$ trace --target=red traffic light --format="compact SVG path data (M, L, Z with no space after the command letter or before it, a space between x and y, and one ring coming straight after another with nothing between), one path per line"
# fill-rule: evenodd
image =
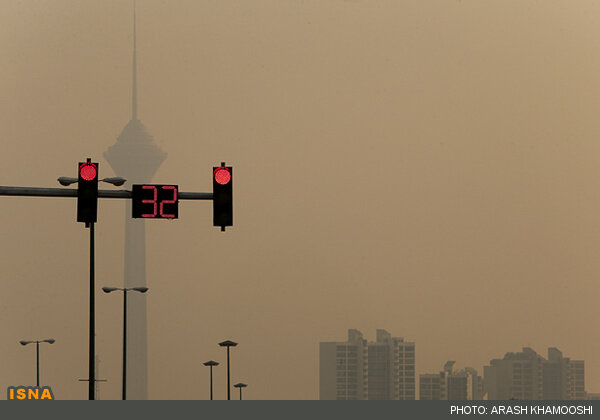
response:
M98 183L99 169L97 162L92 162L88 157L87 162L78 162L78 177L77 200L77 221L86 223L86 225L90 223L95 223L97 219Z
M231 179L231 174L229 170L225 167L220 167L214 170L214 178L217 183L221 185L225 185L229 183Z
M97 176L97 168L95 164L91 163L87 162L89 163L84 163L80 165L79 172L79 174L83 180L87 181L91 181L95 179Z
M233 199L233 168L230 166L226 166L223 161L219 167L213 167L213 226L220 226L222 231L224 231L226 226L233 226L233 207L232 203Z

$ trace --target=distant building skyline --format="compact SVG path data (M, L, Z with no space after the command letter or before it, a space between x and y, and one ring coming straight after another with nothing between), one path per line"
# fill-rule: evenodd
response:
M503 359L493 359L483 369L483 378L474 367L467 366L459 370L454 369L456 361L448 360L439 373L420 373L419 378L419 400L581 400L597 398L600 394L588 393L585 389L585 364L583 360L571 360L555 347L548 348L548 359L543 357L529 347L524 347L520 353L508 352ZM368 341L358 329L348 329L347 341L319 342L319 400L415 400L415 342L405 342L402 337L394 337L385 329L376 329L376 341Z

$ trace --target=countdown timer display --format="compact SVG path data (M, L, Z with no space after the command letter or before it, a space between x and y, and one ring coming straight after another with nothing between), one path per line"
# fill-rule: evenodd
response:
M178 185L162 185L152 184L150 185L132 185L132 218L158 219L178 219Z

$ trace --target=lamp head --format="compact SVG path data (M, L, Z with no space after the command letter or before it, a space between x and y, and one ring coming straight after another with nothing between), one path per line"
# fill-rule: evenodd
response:
M28 344L33 342L34 341L26 340L23 340L19 341L20 344L24 346Z
M217 344L219 344L219 346L226 347L234 347L238 344L230 340L227 340Z
M67 177L60 177L57 179L60 184L64 186L67 186L78 182L78 180L77 178Z
M135 287L130 290L133 290L141 293L145 293L149 290L148 287Z
M51 338L49 339L43 340L43 342L47 342L47 343L51 344L55 343L55 340Z
M121 177L109 177L101 180L102 181L109 183L116 186L120 186L123 185L126 181L127 180Z
M109 293L120 289L113 287L102 287L102 289L105 293Z

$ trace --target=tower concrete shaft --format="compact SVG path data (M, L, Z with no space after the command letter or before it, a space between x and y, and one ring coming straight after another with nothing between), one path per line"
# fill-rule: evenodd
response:
M127 179L129 188L132 184L150 183L155 173L168 155L158 147L137 116L137 95L135 9L134 3L134 32L133 39L132 116L118 137L116 143L108 148L104 156L113 169L116 175ZM142 294L132 294L128 303L127 335L127 391L128 399L148 399L147 359L147 325L146 296ZM127 199L125 211L125 229L124 288L147 286L146 275L146 258L145 221L131 218L131 201Z

